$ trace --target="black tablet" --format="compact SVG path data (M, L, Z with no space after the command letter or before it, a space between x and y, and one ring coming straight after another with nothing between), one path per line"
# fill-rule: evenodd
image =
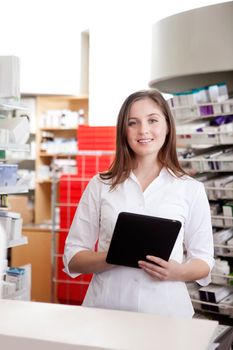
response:
M147 260L145 255L151 255L156 256L168 261L181 227L181 222L176 220L169 219L145 215L126 212L121 212L118 216L110 244L106 259L107 263L132 267L139 268L138 263L139 260Z

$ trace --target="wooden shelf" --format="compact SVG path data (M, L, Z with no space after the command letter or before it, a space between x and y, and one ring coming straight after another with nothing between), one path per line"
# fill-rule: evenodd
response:
M74 158L78 155L76 154L57 153L51 154L45 153L39 153L39 157L61 157L70 158Z
M37 119L38 131L36 137L36 146L39 151L41 148L42 136L43 131L53 132L55 137L71 138L76 137L78 127L73 127L72 128L51 126L54 124L52 121L47 123L40 124L42 114L43 114L50 110L65 110L76 111L83 109L86 117L85 124L88 124L88 96L84 95L80 96L67 96L52 95L48 96L37 96ZM44 179L46 180L37 180L35 192L35 223L37 224L51 219L51 193L52 185L51 187L52 179ZM53 154L49 154L41 151L36 154L36 177L39 179L38 175L39 173L39 168L44 165L49 166L54 158L75 159L76 154L59 153Z
M64 127L60 126L62 127L41 127L40 130L43 131L77 131L78 127L79 126L75 127L70 127L68 128Z
M52 183L52 179L44 179L42 180L38 179L37 182L38 184L42 184L46 183L44 184L50 183L51 184Z

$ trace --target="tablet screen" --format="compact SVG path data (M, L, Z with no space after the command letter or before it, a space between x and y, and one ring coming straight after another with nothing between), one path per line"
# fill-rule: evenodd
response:
M138 263L139 260L146 260L146 255L156 256L168 261L181 227L181 221L163 218L126 212L121 212L118 216L110 244L106 259L106 262L113 264L139 268Z

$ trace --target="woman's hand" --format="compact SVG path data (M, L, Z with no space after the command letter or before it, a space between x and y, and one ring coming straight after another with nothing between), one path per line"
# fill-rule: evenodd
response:
M192 259L184 263L179 263L175 260L171 260L167 261L155 256L146 256L148 261L139 261L138 264L140 268L141 268L153 278L153 279L163 281L169 280L172 281L180 281L184 282L191 281L195 281L207 277L210 271L210 267L206 262L200 259Z
M150 275L153 279L163 281L168 280L177 281L183 281L183 268L184 270L183 264L181 264L175 261L176 260L171 260L167 261L155 256L147 256L146 259L152 262L144 261L139 261L138 263L140 268L141 268Z

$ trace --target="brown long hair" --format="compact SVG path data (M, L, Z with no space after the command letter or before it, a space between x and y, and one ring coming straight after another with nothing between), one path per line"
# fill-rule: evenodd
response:
M153 89L149 90L143 90L135 92L128 96L122 105L118 115L116 131L116 151L115 158L107 172L100 173L101 179L106 180L112 179L111 188L114 189L119 184L126 180L129 176L132 169L133 171L135 155L127 141L127 134L128 118L131 106L135 102L142 99L148 98L154 101L160 108L165 117L168 128L168 132L164 143L158 154L158 158L161 164L169 170L173 174L178 177L180 177L186 174L184 170L181 167L178 160L176 149L176 134L175 123L168 104L162 95L158 90Z

